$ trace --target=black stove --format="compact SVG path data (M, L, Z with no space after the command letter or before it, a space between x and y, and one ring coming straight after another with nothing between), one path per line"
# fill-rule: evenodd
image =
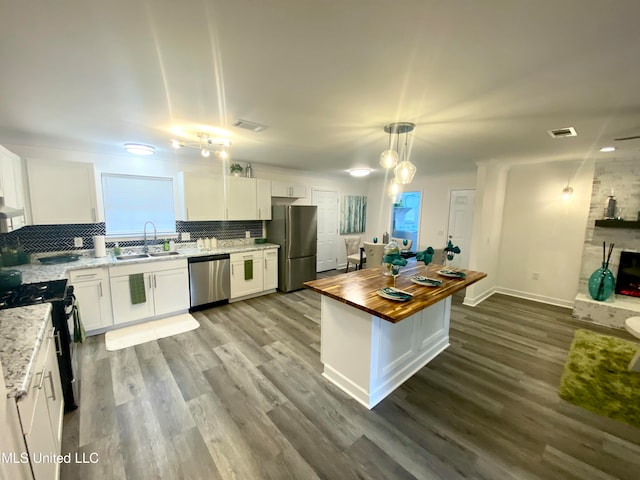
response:
M67 287L67 280L53 280L53 281L25 284L6 290L0 292L0 309L38 304L47 302L64 301L65 299Z

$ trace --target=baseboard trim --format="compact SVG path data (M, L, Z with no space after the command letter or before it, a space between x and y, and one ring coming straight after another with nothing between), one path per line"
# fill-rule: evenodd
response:
M464 296L463 305L467 306L474 307L481 303L481 302L485 300L495 293L496 293L496 287L492 287L484 292L477 296L472 298L468 296Z
M494 293L498 293L524 299L556 306L573 309L575 303L574 301L559 299L554 297L550 297L512 289L501 287L494 287Z

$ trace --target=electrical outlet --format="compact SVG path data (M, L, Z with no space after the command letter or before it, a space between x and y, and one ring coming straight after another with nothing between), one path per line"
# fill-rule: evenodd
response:
M181 240L184 241L189 241L190 239L190 233L188 232L185 232L181 233Z
M81 237L74 237L74 247L83 247L83 238Z
M250 231L245 231L245 238L250 238L251 236Z
M532 272L531 277L534 280L538 280L539 278L539 272Z

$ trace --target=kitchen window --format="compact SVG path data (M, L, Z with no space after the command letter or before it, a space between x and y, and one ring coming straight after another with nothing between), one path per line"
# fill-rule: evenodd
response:
M175 234L175 216L172 178L128 175L102 173L102 186L104 210L107 236L121 236L142 235L145 222L150 221L154 223L159 234L164 233Z

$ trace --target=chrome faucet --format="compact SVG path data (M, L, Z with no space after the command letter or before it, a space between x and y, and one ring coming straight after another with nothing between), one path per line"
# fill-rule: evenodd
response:
M143 252L146 253L149 251L147 237L147 224L151 224L153 226L154 234L154 242L157 242L157 232L156 227L154 223L150 221L146 221L144 225L144 243Z

